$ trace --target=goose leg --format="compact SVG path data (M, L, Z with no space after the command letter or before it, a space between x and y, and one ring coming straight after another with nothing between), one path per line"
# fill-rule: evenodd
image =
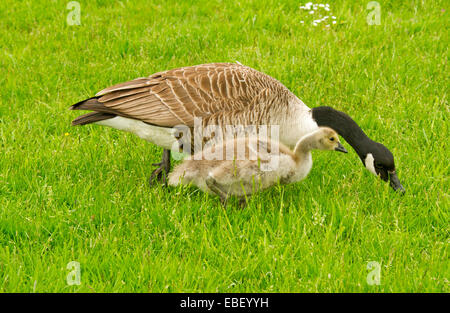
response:
M170 170L170 150L164 148L161 162L157 163L153 163L152 166L157 166L157 168L153 171L149 180L149 184L153 186L153 182L156 178L157 181L162 182L167 185L167 177Z
M212 176L208 176L205 182L209 189L215 193L220 197L221 203L225 208L227 204L228 195L221 187L217 182Z

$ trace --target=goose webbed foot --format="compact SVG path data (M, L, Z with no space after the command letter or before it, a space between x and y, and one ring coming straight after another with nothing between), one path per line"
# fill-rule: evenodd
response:
M152 173L149 179L149 183L151 187L153 185L155 180L162 183L167 186L167 180L170 169L170 150L166 149L164 149L162 158L161 162L157 163L153 163L152 166L157 166L157 167Z

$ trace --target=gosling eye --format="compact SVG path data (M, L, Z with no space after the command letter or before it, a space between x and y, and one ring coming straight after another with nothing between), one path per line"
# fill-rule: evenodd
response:
M330 141L334 141L335 140L333 136L332 138L331 136Z

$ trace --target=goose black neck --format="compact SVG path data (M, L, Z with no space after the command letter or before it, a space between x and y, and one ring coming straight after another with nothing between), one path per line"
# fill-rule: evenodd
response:
M344 113L327 106L320 107L312 108L312 116L318 125L332 128L348 142L358 154L360 157L364 157L368 152L367 148L371 145L372 141L363 131L354 120Z

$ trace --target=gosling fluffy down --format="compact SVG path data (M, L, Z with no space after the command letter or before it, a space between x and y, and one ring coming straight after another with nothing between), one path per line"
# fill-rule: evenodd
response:
M304 136L297 143L293 151L283 144L270 140L259 139L254 137L233 139L205 149L201 152L187 158L179 165L173 171L169 176L169 185L175 186L181 184L192 184L206 192L218 195L224 203L231 194L241 199L256 192L270 187L278 183L287 184L299 181L305 178L311 170L312 164L311 150L333 150L347 152L340 142L337 134L333 129L322 127L314 132Z

